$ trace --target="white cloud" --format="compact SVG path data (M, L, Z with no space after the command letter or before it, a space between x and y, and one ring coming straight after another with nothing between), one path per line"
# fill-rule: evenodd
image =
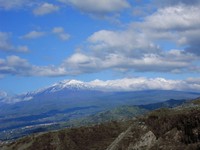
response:
M14 46L11 41L11 33L4 32L0 32L0 50L9 52L13 51L14 52L27 52L29 51L28 47L24 45Z
M200 4L200 1L198 0L154 0L154 3L158 4L160 6L164 6L164 7L168 6L181 5L179 4L192 5L196 5Z
M80 64L85 64L91 62L90 58L87 56L83 54L79 53L75 53L75 54L71 56L68 60L69 63Z
M54 27L51 32L54 34L60 39L64 41L68 40L70 37L71 36L67 33L65 31L63 27ZM22 36L21 37L21 38L26 39L36 39L44 36L48 33L46 32L37 31L33 30L34 31L31 31L28 33Z
M33 13L36 15L40 16L48 14L55 12L59 10L59 7L53 4L47 3L43 3L43 4L33 10Z
M76 53L72 55L72 57L68 58L65 65L74 66L73 71L76 67L82 73L93 71L100 71L106 69L112 69L143 72L169 72L174 73L195 72L199 72L200 65L198 65L200 52L199 50L200 44L199 45L200 21L199 21L200 15L199 11L200 6L177 5L158 9L155 13L144 18L144 20L140 22L134 22L133 25L126 29L121 31L103 30L97 31L88 38L88 42L87 53ZM163 40L166 44L171 43L184 47L185 48L178 49L180 48L163 50L162 47ZM81 63L75 60L83 60L81 59L77 59L73 56L83 56L80 58L87 58L87 63Z
M43 36L46 34L44 32L34 31L30 31L30 32L26 34L23 36L22 37L22 38L27 39L35 39Z
M65 41L69 39L70 37L70 35L66 33L61 33L63 34L59 34L58 36L61 40Z
M63 3L71 5L79 9L80 11L92 14L103 14L115 12L119 11L130 6L128 2L129 1L123 0L83 0L58 0Z
M200 79L198 78L194 78L182 80L173 80L157 77L159 78L152 78L140 77L136 77L134 78L125 78L113 80L105 80L107 81L99 80L98 79L88 82L82 82L85 84L96 88L99 89L115 91L132 91L151 90L169 90L188 91L200 91Z
M13 49L13 47L10 43L10 33L2 32L0 32L0 49L3 50L8 51Z
M84 85L93 89L107 91L134 91L153 90L166 90L185 91L193 91L200 92L200 80L199 78L193 79L199 81L195 83L194 83L188 80L189 79L181 80L173 80L159 77L155 78L139 77L133 77L131 78L124 78L112 80L101 80L97 79L92 81L87 82L74 80L65 80L61 82L53 84L52 86L58 86L63 88L64 87L70 85L75 85L79 84ZM46 89L46 88L43 89L37 91L41 91L40 92Z
M168 30L173 31L186 30L190 29L188 30L199 28L200 23L200 19L196 19L200 17L199 6L191 6L179 5L175 5L177 6L173 6L159 9L159 10L152 15L149 16L145 18L145 23L144 25L148 26L152 29L159 30Z
M29 62L28 64L27 60L19 58L18 56L12 55L13 56L8 56L6 61L9 66L18 66L23 67L21 66L25 67L28 67L29 66Z
M7 97L7 93L4 91L0 90L0 100L5 97Z
M52 32L56 34L63 33L64 32L64 28L62 27L54 27L52 30Z
M172 52L176 50L172 50L172 51L161 54L163 55L153 54L148 54L142 55L144 56L140 58L136 57L137 58L116 53L115 54L111 53L103 57L104 56L99 56L80 53L76 53L74 54L70 57L66 59L62 65L64 68L68 69L71 74L80 74L93 72L97 72L108 69L128 71L143 72L165 72L178 73L182 73L190 71L191 72L193 67L192 62L189 60L194 57L190 54L186 54L188 55ZM192 70L195 72L198 70Z
M188 83L195 84L200 84L200 78L195 78L191 77L186 80Z
M19 8L26 5L32 5L33 2L37 0L0 0L0 8L6 9L6 10Z
M200 89L200 83L199 86L196 90L196 86L189 82L182 80L171 80L163 78L152 78L138 77L136 78L126 78L114 80L109 80L105 81L99 80L95 80L87 83L90 85L96 87L100 89L108 90L123 91L132 91L151 90L192 90L199 91Z
M71 36L67 33L65 31L63 27L55 27L52 29L52 33L53 33L58 36L58 38L64 41L68 40L70 37Z
M91 52L87 54L81 54L86 56L99 64L99 70L105 69L130 70L140 72L165 72L178 73L190 71L192 67L194 67L193 61L198 60L198 57L191 53L187 52L183 50L174 49L166 51L162 50L159 45L155 44L151 37L152 35L147 34L144 32L137 32L131 29L121 31L115 31L103 30L96 32L88 38L89 43L89 47ZM82 65L74 65L76 62L72 62L73 66L78 66L78 69L81 70ZM83 67L86 68L86 66Z
M185 48L185 50L188 46L190 49L194 49L198 47L199 46L197 43L199 36L200 30L199 25L200 27L200 22L198 18L200 17L200 14L198 10L200 9L200 5L188 5L178 4L180 5L175 5L162 8L160 8L152 14L149 15L143 18L143 21L137 22L133 22L132 27L131 25L132 30L139 30L147 39L153 41L154 43L158 43L161 41L162 43L169 44L167 43L172 44L172 43L176 46L180 46ZM190 50L190 52L194 52L197 50Z
M10 56L7 56L6 59L0 59L0 75L11 75L28 76L61 76L66 75L68 74L65 69L66 68L51 66L37 66L30 64L27 60L14 55Z
M198 72L200 71L199 60L200 53L199 48L200 46L199 42L200 34L200 20L199 22L200 15L199 6L180 4L178 5L172 5L160 8L152 14L143 18L141 21L132 23L133 24L122 30L102 30L94 32L87 40L87 46L80 52L76 52L67 58L58 66L39 66L29 65L29 70L25 70L25 75L51 76L68 75L74 75L93 72L97 72L108 69L141 72L167 72L171 73ZM65 3L72 5L87 13L101 14L119 11L129 6L128 1L116 0L99 1L93 0L88 0L84 1L76 0L59 0ZM0 48L6 50L12 50L13 47L9 40L9 34L0 33ZM56 35L59 38L64 41L69 39L70 35L66 33L63 27L56 27L52 29L51 33ZM44 32L32 31L23 36L23 38L28 39L37 38L45 35ZM28 51L27 46L18 46L18 51ZM4 65L4 68L8 68L12 70L14 66ZM166 46L169 42L169 47L174 44L175 45L173 49L169 48ZM21 74L17 70L15 74ZM164 46L162 44L163 43L167 44Z
M76 53L74 54L62 62L61 66L66 69L68 73L72 75L76 75L86 73L97 72L101 70L103 66L99 66L102 64L98 61L102 61L101 60L95 57L85 55L85 54L80 53Z
M132 30L118 31L101 30L101 31L96 32L88 38L88 40L90 43L91 48L97 52L98 51L100 51L102 53L106 52L111 53L119 53L131 55L136 57L137 55L141 56L141 54L146 53L152 53L159 52L159 47L151 42L143 33L139 33Z
M147 72L168 72L175 73L194 72L198 72L197 68L194 68L198 66L193 66L191 61L189 61L192 56L188 54L187 56L182 54L175 50L173 50L161 56L155 54L145 55L141 58L133 58L125 56L121 56L117 54L110 54L104 58L97 57L92 55L86 55L80 52L74 54L70 57L63 61L63 63L57 66L38 66L31 64L25 59L23 59L17 56L9 56L5 59L0 59L0 75L3 76L8 75L31 76L58 76L73 75L77 75L87 73L93 73L103 71L101 70L111 69L119 71L121 70L124 71Z
M29 52L30 51L28 47L26 46L18 46L17 49L17 51L22 52Z
M4 75L8 74L15 75L24 75L24 73L28 72L26 71L30 69L30 64L24 59L22 59L17 56L12 55L14 56L9 56L5 59L2 59L0 63L0 74Z
M32 69L29 75L30 76L46 76L50 77L55 76L59 76L70 75L70 73L69 73L65 70L67 69L59 66L36 66L32 65Z
M200 22L198 18L200 18L200 14L199 9L200 9L200 5L185 5L181 4L179 5L171 6L158 9L159 10L152 15L148 16L144 19L144 22L138 23L138 25L134 23L133 26L139 27L143 29L149 38L156 40L166 40L166 42L172 42L180 46L184 47L186 51L194 54L200 56L200 52L199 50L200 44L198 39L200 38Z

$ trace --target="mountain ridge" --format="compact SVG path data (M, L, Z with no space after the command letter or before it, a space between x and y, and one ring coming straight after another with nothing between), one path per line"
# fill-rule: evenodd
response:
M69 113L73 113L75 111L84 111L88 109L94 109L92 108L99 109L94 106L86 107L82 107L78 108L78 107L61 111L55 110L53 110L49 112L38 115L28 116L24 116L17 118L4 118L6 119L0 118L0 122L12 122L13 120L16 122L22 121L26 124L22 124L17 126L11 126L8 128L0 128L0 131L1 140L16 138L29 134L38 132L42 132L50 130L61 129L65 127L73 127L86 126L93 125L106 122L115 121L120 121L132 119L141 115L143 115L149 112L150 111L160 108L172 108L180 105L188 102L184 100L168 100L168 101L150 104L144 105L127 105L119 106L115 108L107 110L108 111L98 112L88 116L77 119L73 119L71 120L66 118L63 122L38 122L40 124L36 124L37 122L34 122L40 119L47 118L51 116L55 116L57 114ZM11 129L12 133L9 133L9 128ZM6 136L5 132L6 133L10 136ZM4 132L3 134L1 133L3 130ZM30 123L33 122L33 124ZM153 105L154 107L151 106ZM28 121L27 123L25 122Z
M27 149L31 150L36 148L39 150L50 149L55 150L53 149L66 150L64 149L73 150L89 150L93 149L100 150L104 149L107 150L128 150L132 149L151 150L155 150L160 149L165 150L172 149L170 150L184 149L188 150L200 148L200 131L199 133L200 125L200 99L198 98L185 104L180 107L176 107L172 109L158 109L149 113L146 115L127 121L119 121L121 122L112 121L107 123L84 127L67 129L57 130L59 131L50 132L28 136L8 144L2 143L0 147L4 150L17 149L27 150Z
M55 93L64 90L89 90L93 91L110 92L132 92L160 90L167 91L175 91L184 92L187 90L181 89L177 89L174 87L167 87L169 86L164 87L156 86L152 86L148 84L142 86L138 86L143 83L142 81L136 81L135 79L127 78L123 78L125 79L111 80L104 81L96 79L92 81L86 82L81 81L72 79L73 80L65 80L58 82L46 87L32 91L12 96L5 94L5 92L1 92L0 101L2 103L15 103L23 101L28 101L33 99L35 95ZM158 78L157 80L161 82L161 81L164 82L162 78ZM140 80L144 80L146 79L142 79ZM151 82L153 81L148 81Z

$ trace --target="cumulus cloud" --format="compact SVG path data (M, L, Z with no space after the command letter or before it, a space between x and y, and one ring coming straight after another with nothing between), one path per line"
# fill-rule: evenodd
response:
M55 12L59 10L59 7L53 4L47 3L43 3L43 4L33 10L33 13L36 15L40 16L48 14Z
M43 36L46 34L44 32L34 31L30 31L30 32L22 36L22 38L27 39L35 39Z
M23 59L17 56L9 56L5 59L0 59L0 76L8 75L31 76L58 76L73 75L77 75L87 73L93 73L108 69L127 71L144 72L169 72L176 73L193 72L197 72L199 71L190 59L193 58L192 54L188 54L186 55L178 50L173 50L161 55L151 54L147 54L140 58L134 58L121 55L117 54L110 54L104 57L98 57L94 55L87 55L80 52L76 53L69 57L64 60L60 65L56 66L38 66L31 64L25 59Z
M200 4L200 1L198 0L154 0L155 4L158 4L160 6L165 6L165 7L177 5L183 4L188 5L195 5Z
M76 53L74 54L62 62L61 66L70 72L70 74L79 75L77 74L90 73L97 72L101 71L103 66L99 66L102 64L98 61L102 61L98 58L85 55L87 54L80 53Z
M67 85L73 85L80 84L84 85L93 89L107 91L134 91L153 90L166 90L185 91L194 91L199 92L200 90L200 79L198 78L189 79L181 80L173 80L159 77L155 78L139 77L133 77L131 78L124 78L112 80L100 80L98 79L86 82L82 81L74 80L65 80L58 83L53 84L52 86L59 86L63 87L62 85L66 86ZM46 90L46 88L42 88L44 89L39 90L37 91L43 92L41 91ZM194 82L190 80L194 80L198 81L194 83Z
M100 0L83 0L85 1L79 0L59 0L59 1L69 5L71 5L79 9L80 11L93 14L105 14L119 11L130 6L128 2L129 1L123 0L104 0L98 1Z
M1 51L12 52L10 51L17 52L28 52L29 50L29 48L27 46L23 45L14 46L11 41L11 33L4 32L0 32L0 49Z
M37 0L0 0L0 8L6 9L6 10L19 8L24 6L27 5L33 5L31 4Z
M0 64L1 64L0 67L0 73L3 74L13 74L11 75L24 74L28 70L30 69L30 65L27 61L27 60L19 58L20 57L16 56L12 55L14 56L9 56L4 60L5 59L1 59Z
M96 80L85 83L87 84L94 87L101 89L107 90L124 91L132 91L151 90L175 90L186 91L184 90L199 91L200 89L200 85L197 81L197 83L194 83L186 79L187 80L171 80L163 78L151 78L141 77L138 77L134 78L126 78L114 80L106 80L108 81ZM198 80L199 82L199 79L195 79Z
M97 52L98 51L100 51L102 53L106 51L106 52L111 53L119 53L131 55L137 56L141 56L141 53L150 53L155 52L153 53L159 52L159 47L148 40L148 37L145 37L143 33L142 34L134 31L133 30L117 31L102 30L97 32L96 32L88 38L88 40L90 43L90 47Z
M199 62L199 53L200 55L199 47L200 23L198 17L200 19L199 6L183 5L178 5L161 8L152 14L144 18L143 21L138 22L134 22L131 26L124 30L100 30L91 35L88 39L88 43L87 52L82 51L82 52L75 53L70 57L65 60L64 66L73 66L72 69L75 72L84 73L99 71L107 69L142 72L167 72L174 73L195 72L199 72L200 66L195 62ZM172 43L178 47L180 46L183 48L177 48L164 50L162 47L162 40L166 43Z
M0 100L3 98L7 97L7 93L4 91L0 90Z
M198 18L200 17L200 13L199 11L200 5L174 5L176 6L171 6L159 9L158 10L158 11L151 15L146 17L143 22L138 24L147 33L149 37L159 40L161 39L165 39L176 44L181 46L185 48L186 51L200 56L199 48L200 44L199 45L200 31L200 22Z
M113 54L111 53L106 56L101 58L93 55L88 56L88 55L81 53L77 53L73 54L70 58L66 59L62 65L63 66L69 69L72 73L77 74L102 71L102 70L109 69L128 71L145 72L163 72L180 73L191 71L192 65L192 61L191 63L190 59L192 56L189 54L187 56L183 54L178 54L174 53L170 52L163 54L163 56L156 54L147 54L140 58L138 58L130 57L119 54Z
M177 31L182 30L195 29L199 28L200 21L196 18L199 18L200 16L199 7L193 6L178 5L176 6L168 7L160 9L158 9L158 11L151 15L145 18L145 25L150 27L151 29L160 30L164 30Z
M101 30L97 31L88 37L86 45L81 52L77 52L66 58L59 66L39 66L29 65L29 70L25 69L25 75L52 76L67 75L74 75L86 73L97 72L108 69L127 71L144 72L162 72L175 73L194 72L196 73L200 71L199 61L200 55L199 47L200 47L199 41L200 35L200 10L199 12L200 5L188 4L184 0L180 0L177 4L167 4L163 7L159 8L152 14L150 14L138 22L134 22L129 26L122 30ZM84 1L74 0L60 0L60 1L78 8L84 12L98 14L102 14L119 11L129 6L128 2L120 0L98 1L94 1L88 0ZM62 40L69 40L70 35L66 33L63 27L54 27L51 32L57 36ZM23 38L28 39L37 38L45 35L44 32L32 31L23 36ZM0 42L0 47L4 47L4 49L11 49L7 35L0 34L1 41ZM167 49L163 49L162 43L175 45L173 49L164 46ZM13 66L6 65L3 67L7 67L12 70ZM20 49L26 51L27 47L22 47L21 45ZM22 73L16 72L17 75Z
M49 33L51 33L55 34L58 38L64 41L68 40L70 37L71 36L67 33L65 31L63 27L54 27L51 32L50 31L48 32L34 31L36 30L31 31L28 33L22 36L21 37L21 38L26 39L35 39L40 38L44 36Z
M55 27L52 29L52 33L58 36L58 38L64 41L68 40L70 37L71 36L67 33L65 31L63 27Z
M0 49L3 50L12 50L13 48L13 47L10 43L10 34L9 33L1 32L0 33Z
M28 47L26 46L18 46L17 49L17 51L22 52L29 52L30 51Z
M30 64L27 60L14 55L10 56L8 56L4 59L0 59L0 75L11 75L28 76L59 76L66 75L67 73L64 68L60 67L50 66L37 66Z

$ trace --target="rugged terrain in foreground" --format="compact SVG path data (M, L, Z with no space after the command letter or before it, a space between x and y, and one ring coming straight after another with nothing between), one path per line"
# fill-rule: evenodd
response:
M138 150L159 150L157 149L165 150L191 150L200 149L200 99L195 100L172 109L159 109L151 112L147 115L129 121L113 122L106 123L93 126L59 130L59 131L37 134L25 137L16 141L12 143L6 144L1 146L1 150L19 149L23 150L24 149L30 150L34 149L41 150L97 150Z

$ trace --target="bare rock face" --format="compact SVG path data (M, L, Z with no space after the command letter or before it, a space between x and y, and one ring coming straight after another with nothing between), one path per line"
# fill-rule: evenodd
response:
M132 126L130 126L126 131L121 133L112 143L106 150L115 150L119 149L120 145L120 141L121 143L125 137L126 138L129 134L131 132Z
M156 142L156 136L152 133L154 132L150 131L148 132L144 135L142 136L140 140L136 143L134 144L130 144L128 148L128 150L140 150L144 149L145 150L149 150Z
M137 120L133 125L128 128L125 132L121 133L118 137L107 149L108 150L122 150L120 149L127 150L143 150L141 149L147 150L151 148L156 142L156 137L153 132L148 129L148 127L141 122L137 122Z

